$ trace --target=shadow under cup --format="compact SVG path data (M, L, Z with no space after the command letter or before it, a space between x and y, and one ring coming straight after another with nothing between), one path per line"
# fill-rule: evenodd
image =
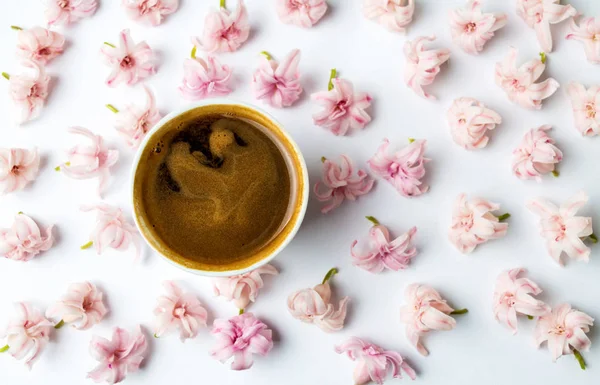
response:
M305 213L308 200L308 175L304 159L295 143L275 120L265 113L246 105L235 102L220 101L207 101L200 105L170 114L161 120L147 135L140 147L134 161L132 180L132 186L134 217L137 226L144 239L154 250L171 262L191 272L213 276L229 276L247 272L267 263L279 253L291 240L299 228ZM283 220L272 237L255 252L241 260L212 263L202 262L180 254L162 240L153 227L145 208L144 193L145 173L149 171L144 166L156 151L156 144L168 133L181 130L189 124L202 118L215 115L245 121L265 134L277 147L285 161L290 180L290 194L287 210Z

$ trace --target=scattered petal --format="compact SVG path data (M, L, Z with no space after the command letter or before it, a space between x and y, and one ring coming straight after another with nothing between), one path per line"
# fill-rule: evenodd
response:
M572 32L565 37L568 39L581 41L584 45L584 51L589 62L596 64L600 64L600 17L587 17L580 20L579 27L576 23L574 17L571 21L570 27Z
M470 54L477 54L483 50L485 44L494 36L494 32L505 26L507 22L507 16L503 13L482 13L481 8L481 1L477 0L468 0L467 4L463 7L449 11L451 32L454 43L461 47L464 51Z
M122 0L122 6L124 7L127 14L131 19L144 22L153 26L160 25L165 16L173 13L178 10L179 0Z
M264 285L263 279L260 275L278 275L277 269L271 265L267 264L252 271L244 274L227 277L217 278L213 279L213 290L215 295L223 297L228 301L233 301L235 306L239 309L245 309L251 302L255 302L258 296L260 290Z
M0 229L0 255L12 260L25 262L30 260L36 256L41 252L49 250L52 247L54 240L52 233L53 226L49 226L45 231L45 236L43 236L37 224L27 215L21 213L16 215L11 228L7 229Z
M92 16L95 12L98 6L97 0L47 0L47 7L45 11L45 16L49 25L68 25L84 18Z
M535 179L541 182L541 175L552 173L555 171L555 165L562 161L563 156L561 151L554 145L555 141L545 132L551 129L550 125L545 125L538 128L532 129L524 136L520 144L513 152L513 157L512 166L513 172L519 179Z
M141 246L139 240L139 234L136 227L129 222L125 217L121 209L107 204L100 204L89 206L82 206L81 211L87 212L97 210L96 226L90 236L90 238L99 255L108 247L121 251L127 250L132 243L136 250L136 260L139 256Z
M155 329L154 337L158 338L173 329L179 329L180 334L180 338L182 342L189 338L195 338L198 333L199 327L207 327L207 312L195 295L185 292L175 283L171 281L166 281L162 282L167 294L159 297L154 311L155 317Z
M49 94L49 85L51 78L45 71L43 67L37 63L30 60L23 60L23 66L31 71L16 75L9 76L9 90L11 98L16 107L20 110L19 123L23 123L36 118L40 115L42 109Z
M484 148L490 141L486 131L495 129L496 125L502 122L501 116L496 112L488 108L482 103L475 99L466 97L455 99L446 115L451 131L452 138L456 144L468 150L479 149Z
M366 18L373 20L392 31L404 33L407 27L412 21L415 8L415 0L364 0L363 5L363 13Z
M36 148L31 149L9 148L0 148L0 195L22 190L26 186L31 182L35 180L38 174L40 163L40 157Z
M551 33L550 24L556 24L576 15L578 11L570 5L560 5L560 0L517 0L517 13L527 24L531 28L535 30L540 47L546 52L552 52L552 45L553 45Z
M81 330L86 330L99 323L104 317L108 311L103 301L103 294L96 286L89 282L71 284L68 289L66 294L58 301L48 308L46 312L46 317L50 319L56 319L63 323L70 324L75 328Z
M298 66L300 59L300 50L294 49L279 63L269 57L261 55L259 67L255 71L253 75L252 86L255 99L264 100L270 105L277 108L288 107L298 100L303 90L300 84L300 74L298 70Z
M117 114L116 129L125 140L128 146L132 148L138 148L147 133L159 122L162 117L156 105L154 94L148 87L144 87L146 99L145 105L142 107L132 104L129 105L123 110Z
M282 22L288 24L292 24L300 27L309 28L315 24L323 17L327 10L328 6L326 0L277 0L276 5L277 14Z
M567 93L571 100L575 122L575 126L580 133L585 136L594 136L600 134L600 86L593 86L587 89L581 84L572 81L567 88Z
M18 31L18 39L16 55L23 60L30 60L38 63L41 65L46 65L55 58L61 55L64 51L65 39L63 35L57 32L41 27L35 27Z
M222 7L217 10L210 11L205 18L202 37L192 37L192 43L197 47L209 53L222 52L233 52L240 48L243 43L249 38L250 28L247 11L242 0L238 0L237 8L233 13Z
M417 95L434 101L437 98L423 90L423 86L432 84L440 70L440 66L448 60L451 52L447 49L438 49L426 50L423 44L436 40L435 36L420 36L411 41L407 41L404 46L404 53L407 60L404 73L404 80L407 86L413 90Z
M189 58L184 61L184 75L183 82L179 89L184 99L191 100L197 100L209 97L223 96L227 95L232 91L228 84L232 75L232 71L229 66L220 64L216 57L209 55L205 60L201 58Z

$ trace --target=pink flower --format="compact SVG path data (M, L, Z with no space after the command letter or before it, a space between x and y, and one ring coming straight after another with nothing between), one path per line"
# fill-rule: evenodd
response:
M179 4L179 0L122 0L122 5L125 9L127 14L131 19L143 21L153 26L156 26L160 24L165 16L174 13L178 8Z
M363 7L363 12L366 18L374 20L388 29L392 31L401 32L405 32L405 27L411 23L415 8L415 4L414 0L364 0Z
M550 24L556 24L576 15L578 11L570 5L559 5L560 0L517 0L517 13L527 24L531 28L535 30L540 47L546 52L552 52L552 40Z
M98 212L96 219L96 226L90 236L90 242L86 246L94 245L98 254L103 253L107 247L122 251L127 250L132 243L136 250L136 259L140 254L140 246L138 232L135 226L128 222L120 208L111 206L107 204L99 204L97 205L81 207L81 211L88 212L94 210Z
M125 140L128 146L132 148L138 148L145 136L162 117L156 105L154 94L148 87L144 87L144 91L146 96L146 101L145 106L141 107L131 104L124 111L120 111L117 116L117 120L116 129Z
M6 345L10 348L6 351L17 360L25 359L25 365L30 369L48 342L50 333L53 327L52 323L44 317L42 313L28 304L28 303L14 303L16 315L10 322L7 327L0 335L1 338L6 338Z
M280 65L268 55L261 55L259 67L253 74L253 78L252 85L255 98L260 100L264 100L273 107L279 108L288 107L298 100L302 92L302 88L300 84L300 74L297 68L300 60L300 51L294 48L284 59Z
M188 100L197 100L212 96L224 96L228 94L232 91L228 84L232 74L231 68L226 65L221 65L215 57L209 55L205 61L201 58L190 58L185 60L184 65L184 75L183 84L179 87L182 97Z
M228 301L233 301L235 306L240 309L244 309L248 306L250 302L255 302L258 296L259 290L263 287L264 283L261 275L277 275L278 271L272 265L268 264L244 274L227 277L217 278L213 279L213 290L215 295L224 297Z
M292 24L300 27L309 28L315 24L323 17L327 10L328 6L326 0L277 0L276 5L277 13L281 21L287 24Z
M185 292L175 283L171 281L162 282L167 294L158 298L157 306L154 310L156 324L154 337L160 337L170 330L178 328L180 332L180 338L182 342L188 338L193 338L197 337L199 326L206 327L207 317L207 312L195 295Z
M549 173L555 171L555 165L561 161L563 156L561 151L554 145L555 141L545 132L552 128L548 125L543 125L538 128L532 129L524 136L520 144L513 152L513 161L512 166L513 172L519 179L535 179L541 182L541 176Z
M340 206L345 199L353 201L358 197L366 194L371 191L374 184L374 180L370 178L364 170L359 170L354 177L354 167L351 159L345 155L341 155L341 166L327 159L323 160L322 181L315 183L314 190L316 197L320 202L330 202L321 208L321 212L325 214ZM323 191L319 191L322 184L327 188Z
M577 260L588 261L590 253L590 248L585 245L581 238L589 236L593 233L592 226L592 217L587 217L575 216L578 210L584 206L588 199L587 193L581 191L566 201L559 207L543 198L534 199L527 203L527 208L532 212L540 217L541 236L546 240L546 245L549 253L556 262L563 266L561 256L563 252L569 257Z
M582 84L571 82L567 88L567 93L570 98L574 114L575 124L576 128L585 136L594 136L600 134L600 86L593 86L586 90Z
M571 20L571 33L566 36L567 39L578 40L584 44L584 48L588 61L595 64L600 64L600 17L587 17L589 18L582 18L578 27L574 19Z
M574 353L574 350L581 351L588 351L591 345L591 341L586 335L590 330L590 326L593 326L594 319L585 313L572 309L569 304L561 304L555 308L552 312L542 316L537 321L534 333L534 338L538 348L543 342L547 342L548 349L552 355L553 362L563 355Z
M427 350L419 341L420 337L433 330L446 331L454 329L456 322L449 314L453 313L454 309L450 307L437 291L428 285L412 284L405 289L405 296L407 304L401 307L400 312L400 318L402 323L406 324L406 335L412 345L416 347L420 354L425 356L429 354Z
M22 190L26 185L35 180L38 173L40 162L40 157L36 148L30 150L26 149L14 148L8 149L4 148L0 148L0 195L16 191Z
M499 222L499 218L495 216L492 212L500 209L499 205L480 198L474 198L468 202L465 193L458 195L454 205L452 223L449 233L450 242L462 253L470 253L479 245L493 239L498 239L505 236L508 228L508 224Z
M11 260L27 262L36 256L41 252L49 250L52 246L54 241L52 234L53 225L49 226L45 232L47 236L43 237L37 224L28 216L24 214L17 214L13 223L10 229L0 229L0 254Z
M105 63L113 69L105 83L110 87L115 87L122 83L129 85L133 85L155 73L156 71L155 65L156 59L155 53L145 41L136 44L131 38L129 30L125 29L120 34L120 39L118 47L112 45L104 44L101 49Z
M330 81L333 86L330 90L313 93L310 97L323 107L323 111L313 115L314 124L325 128L329 130L335 135L346 135L349 129L355 130L364 128L372 119L365 110L371 105L371 95L361 92L354 93L354 88L351 82L347 80L338 78L334 78Z
M103 294L96 286L89 282L71 284L63 298L47 309L45 317L58 319L68 324L73 324L73 327L80 330L86 330L99 323L104 317L108 311L103 301Z
M400 194L406 197L413 197L418 196L428 191L429 186L420 182L426 172L424 164L430 159L425 158L424 155L426 140L417 140L412 142L407 146L393 154L388 151L389 141L385 138L383 143L378 149L376 153L368 162L371 169L374 173L392 184Z
M417 95L434 101L437 98L423 90L422 86L428 85L432 84L440 70L440 66L450 58L450 51L446 49L425 50L424 46L425 42L430 42L436 40L435 36L420 36L411 41L407 41L404 46L404 53L407 60L404 73L404 80L407 86L411 88Z
M493 303L493 309L496 320L505 325L513 331L513 335L517 333L517 314L533 316L543 316L551 311L550 307L543 302L534 298L533 295L539 295L542 291L536 283L526 278L517 278L521 274L527 270L520 268L516 268L503 272L498 276L494 292Z
M105 144L102 136L93 134L92 132L82 127L74 127L69 129L70 133L88 138L92 143L89 145L77 145L66 151L68 160L59 167L67 176L74 179L82 179L99 178L98 194L102 194L108 182L110 175L109 169L117 162L119 155L118 150L110 150Z
M233 13L222 7L218 10L213 10L206 15L204 24L203 35L200 37L193 37L192 42L195 46L203 50L211 53L218 52L232 52L237 50L249 38L250 28L247 11L242 0L238 0L237 8Z
M549 78L539 83L535 83L545 70L545 64L539 59L532 60L516 68L516 59L519 52L513 47L511 47L508 54L503 61L496 64L495 80L497 85L501 87L507 94L510 100L526 108L535 109L540 109L542 105L542 100L547 98L556 92L559 87L559 83L554 78Z
M110 384L115 384L123 381L127 374L137 372L146 354L147 346L146 338L139 327L131 334L123 329L117 327L113 329L112 341L98 336L93 336L90 345L90 353L99 363L96 368L89 372L87 377L97 383L102 382L106 382Z
M341 354L346 353L351 360L357 362L354 372L353 378L356 385L363 385L372 381L378 384L383 384L390 369L393 378L402 378L401 373L402 369L412 380L416 379L416 374L413 368L408 365L399 353L392 351L386 351L378 346L356 337L352 337L340 345L335 347L336 353Z
M331 269L325 277L323 283L311 288L302 289L293 293L288 297L287 302L288 310L293 317L306 323L314 324L326 332L333 332L341 330L344 326L349 298L345 297L341 299L337 311L331 301L331 289L329 281L333 275L337 273L337 269Z
M63 53L65 43L65 39L62 34L40 27L35 27L25 30L19 30L16 55L24 60L29 60L45 65L52 60Z
M456 98L446 115L451 131L452 138L456 144L468 150L479 149L484 148L490 141L486 131L495 129L496 124L500 124L502 120L501 116L496 112L488 108L481 102L475 99L466 97Z
M485 44L494 36L494 32L505 26L507 22L506 14L501 13L497 14L489 13L482 13L481 8L481 2L478 0L468 0L465 7L449 11L451 32L454 43L461 47L464 51L470 54L477 54L483 50Z
M12 101L20 111L19 124L37 118L40 114L42 109L49 94L49 85L51 77L46 74L44 68L38 64L30 60L24 60L23 66L32 70L31 73L25 73L18 75L11 75L9 81L9 90Z
M47 21L49 25L68 25L79 20L90 16L94 14L98 5L97 0L48 0L45 15Z
M233 357L233 361L231 365L231 370L245 370L250 368L253 364L252 354L257 354L265 357L273 347L272 332L267 325L258 319L251 313L244 313L229 319L218 319L214 321L212 333L217 337L217 343L210 353L212 357L224 363L228 360Z

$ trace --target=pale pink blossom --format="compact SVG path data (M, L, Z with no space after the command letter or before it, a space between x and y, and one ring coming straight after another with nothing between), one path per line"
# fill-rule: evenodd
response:
M600 64L600 17L588 17L580 20L579 26L578 27L574 19L571 20L571 33L566 36L567 39L578 40L584 44L584 51L589 62L596 64Z
M543 198L537 198L532 200L527 203L527 208L540 218L541 235L545 239L548 252L555 261L562 265L561 255L564 253L569 257L576 260L589 261L590 252L590 248L586 246L581 238L589 236L593 233L591 217L576 216L577 211L583 207L588 200L588 196L585 192L581 191L569 199L559 206L556 205Z
M93 336L90 345L90 355L100 363L92 371L88 372L87 377L97 383L102 382L106 382L109 384L115 384L123 381L128 374L138 371L141 364L144 359L147 352L147 343L146 338L139 327L132 333L117 327L113 329L112 339L110 340L97 336Z
M481 102L475 99L466 97L456 98L446 115L452 137L455 143L468 150L479 149L484 148L489 142L487 131L495 129L496 125L502 122L501 116L496 112L488 108Z
M237 308L241 309L245 309L251 302L255 302L258 296L260 289L265 285L261 275L277 275L278 271L274 266L267 264L250 272L229 277L222 277L213 279L213 290L215 295L223 297L228 301L232 301Z
M363 5L363 13L366 18L373 20L392 31L399 32L405 32L406 27L412 22L413 16L415 9L415 0L364 0Z
M233 52L240 48L243 43L249 38L250 28L247 11L242 0L238 0L237 7L233 13L222 7L217 10L212 10L207 14L205 18L202 36L192 38L192 43L197 47L203 50L211 53L220 52Z
M118 112L116 124L116 129L125 140L128 146L132 148L138 148L145 136L162 117L157 107L154 95L148 87L144 87L146 99L145 105L142 107L132 104L128 105L126 109Z
M105 62L112 70L105 83L110 87L115 87L122 83L129 85L133 85L155 73L156 69L155 65L157 60L155 52L151 48L145 41L136 44L131 37L128 28L120 32L118 46L104 44L101 49L101 52Z
M506 235L508 227L508 223L501 223L498 217L491 213L500 209L499 205L480 198L474 198L468 201L465 193L458 195L454 205L453 212L452 224L449 231L449 240L461 253L470 253L479 245L484 243L490 240L502 238Z
M36 223L27 215L20 213L15 216L14 221L10 229L0 229L0 255L12 260L25 262L30 260L36 256L41 252L49 250L52 247L54 240L52 233L53 226L46 227L45 236L41 233L40 229Z
M84 18L89 17L94 14L98 6L97 0L46 0L47 6L44 14L49 25L68 25Z
M590 327L593 326L594 319L585 313L575 310L568 304L561 304L552 310L552 312L538 318L534 332L534 336L535 342L539 347L543 342L547 342L547 346L552 356L552 360L555 361L563 355L573 354L574 350L581 351L588 351L591 345L591 341L586 334L590 332Z
M553 44L552 40L550 24L556 24L576 15L578 11L570 5L560 5L560 0L517 0L517 13L527 24L531 28L535 30L539 44L543 51L551 53Z
M517 277L526 270L522 268L516 268L501 273L496 280L493 299L493 310L496 320L505 325L513 331L513 335L517 333L517 314L527 315L532 317L543 316L551 311L550 307L543 302L532 297L542 293L542 289L535 283L529 279Z
M309 28L318 22L325 14L328 8L327 2L324 0L276 0L276 10L279 18L283 23L296 25L300 27Z
M429 353L419 340L422 336L431 331L437 330L442 331L446 331L454 329L456 325L455 319L449 315L455 311L446 302L435 289L427 285L415 284L410 284L405 290L405 297L407 304L401 307L400 312L400 321L406 325L405 333L408 339L411 344L416 347L420 354L427 356Z
M184 61L184 76L182 85L179 88L181 95L188 100L197 100L209 97L226 96L232 91L228 84L231 78L232 70L229 66L220 64L216 57L209 55L206 60L199 58L189 58Z
M182 342L189 338L196 338L199 328L207 326L207 312L195 295L191 293L185 292L174 282L166 280L163 284L167 294L159 297L154 311L155 317L155 337L160 337L167 332L174 329L179 329L180 334L180 338Z
M582 84L571 82L567 88L567 93L571 100L575 122L575 126L582 135L587 136L594 136L600 134L600 86L592 86L586 90Z
M440 66L448 60L451 52L447 49L434 49L428 50L424 48L424 43L436 40L435 36L420 36L411 41L407 41L404 46L404 53L406 57L406 64L404 72L404 80L407 86L413 90L417 95L432 100L436 100L435 96L427 93L422 87L432 84L440 70Z
M30 71L21 74L10 76L9 83L9 94L14 104L20 112L18 122L21 123L37 118L40 114L44 106L49 93L49 86L51 78L45 71L43 67L37 63L30 60L25 60L22 65Z
M351 360L356 362L356 366L354 370L353 379L355 385L363 385L372 381L380 385L384 383L390 371L393 378L402 378L401 371L404 371L410 379L416 380L416 373L413 368L406 363L401 355L394 351L386 351L379 346L368 342L357 337L351 337L343 343L335 347L336 353L341 354L346 353Z
M122 0L122 6L124 7L127 14L131 19L145 22L153 26L156 26L162 23L164 17L177 11L179 4L179 0Z
M302 87L300 83L300 74L298 70L298 66L300 59L300 50L294 49L283 59L281 63L278 63L269 56L265 55L261 55L259 67L255 71L253 75L252 86L255 98L266 101L269 105L276 108L289 107L298 100L302 91Z
M18 57L24 60L32 60L42 65L46 64L63 53L65 43L65 39L63 35L57 32L41 27L34 27L29 29L19 30L17 36L18 40L16 53Z
M89 247L93 244L98 254L102 253L109 247L121 251L127 250L132 243L136 251L136 259L140 254L141 246L139 238L139 234L136 227L127 220L123 214L122 209L106 204L100 204L89 206L82 206L81 211L87 212L97 210L96 225L90 236L90 244L85 245Z
M368 162L372 172L381 177L393 185L400 194L406 197L415 197L427 192L430 187L420 180L426 175L425 163L430 160L424 157L424 153L426 144L426 140L417 140L412 142L407 146L398 151L392 153L388 150L389 146L389 141L385 138L383 143L372 158Z
M218 319L214 321L212 333L216 336L217 342L215 346L210 352L212 357L224 363L228 360L233 357L233 361L231 365L231 370L245 370L250 368L253 364L253 353L265 357L273 347L272 332L265 323L258 319L251 313L244 313L229 319Z
M80 330L86 330L99 323L104 317L108 311L103 301L103 294L96 286L89 282L73 283L69 287L66 294L58 301L48 308L46 312L46 317L50 319L56 319L67 324L72 324L73 327Z
M349 129L355 130L364 128L372 119L365 110L371 105L372 98L369 94L361 92L355 92L353 85L350 81L338 78L334 78L330 80L333 86L330 90L318 92L311 95L311 99L314 100L323 107L323 110L313 115L314 124L330 130L335 135L346 135Z
M526 108L535 109L540 109L542 106L542 100L547 98L554 94L559 87L559 83L554 78L549 78L539 83L535 83L545 70L545 64L539 59L535 59L525 63L518 68L516 66L516 62L518 50L511 46L508 54L503 61L496 64L495 77L496 84L504 90L510 100Z
M107 147L102 136L93 134L92 132L82 127L74 127L69 129L69 133L82 136L90 140L91 144L79 144L67 150L67 161L60 166L60 170L64 172L66 176L75 179L84 179L99 178L98 194L101 194L107 185L110 175L110 168L115 165L119 157L119 152L116 150L112 150Z
M449 11L451 32L454 43L461 47L466 52L470 54L477 54L483 50L485 44L494 36L494 32L505 26L507 22L507 16L503 13L482 13L481 8L481 1L477 0L468 0L467 4L463 7Z
M353 161L347 156L342 154L340 165L327 159L323 159L322 181L317 182L314 187L314 192L318 200L322 202L329 202L320 210L323 214L327 213L341 205L345 199L353 201L358 197L366 194L371 191L375 181L363 170L359 169L355 176ZM325 190L320 191L323 184L325 186Z
M36 179L39 170L40 162L40 157L36 148L31 149L9 148L0 148L0 195L22 190L28 184Z
M513 152L512 169L514 174L521 179L535 179L541 182L541 176L555 171L555 165L562 161L563 156L561 151L555 145L554 139L549 136L546 131L550 130L552 126L544 125L537 128L532 129L527 132L519 145Z

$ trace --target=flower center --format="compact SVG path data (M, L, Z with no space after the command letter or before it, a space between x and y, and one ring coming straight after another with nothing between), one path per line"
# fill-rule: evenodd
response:
M173 314L175 317L179 317L179 318L183 317L186 313L186 309L185 305L180 305L174 309Z
M20 169L18 165L14 165L11 170L11 173L17 175L19 174L19 171Z
M93 302L91 299L86 297L83 302L82 305L82 307L85 312L89 311L92 307L93 306Z
M586 114L588 118L590 118L595 119L596 115L596 111L595 106L592 102L590 102L585 105L586 110Z
M48 47L44 47L38 51L38 55L41 56L45 56L50 55L51 52L50 51Z
M594 41L600 41L600 33L598 33L594 35L592 37L593 42Z
M122 59L120 63L120 67L123 69L128 69L132 68L135 64L135 61L131 56L127 55Z
M464 216L461 217L460 224L467 232L470 231L474 224L474 222L473 215L471 214Z
M502 302L509 306L509 307L513 307L515 305L516 301L514 295L511 293L506 292L506 293L503 294L501 302Z
M469 22L469 23L465 25L465 30L467 33L471 33L475 32L475 31L477 27L476 23L472 22Z
M31 97L35 97L39 96L39 88L37 84L35 84L30 88L29 95L27 96Z
M459 124L464 124L466 123L466 119L464 118L460 118L458 121Z
M566 331L564 326L562 325L555 325L555 326L547 332L550 334L561 335L565 334Z
M140 14L143 15L144 15L152 11L153 6L148 5L148 1L143 1L143 3L139 6Z
M229 27L221 32L221 39L229 40L233 40L237 39L239 35L239 30L235 27L235 23Z
M68 7L69 5L69 0L61 0L58 2L58 6L63 9Z
M363 348L363 351L366 355L371 356L377 356L381 353L380 352L376 350L373 346L369 346L365 348Z

